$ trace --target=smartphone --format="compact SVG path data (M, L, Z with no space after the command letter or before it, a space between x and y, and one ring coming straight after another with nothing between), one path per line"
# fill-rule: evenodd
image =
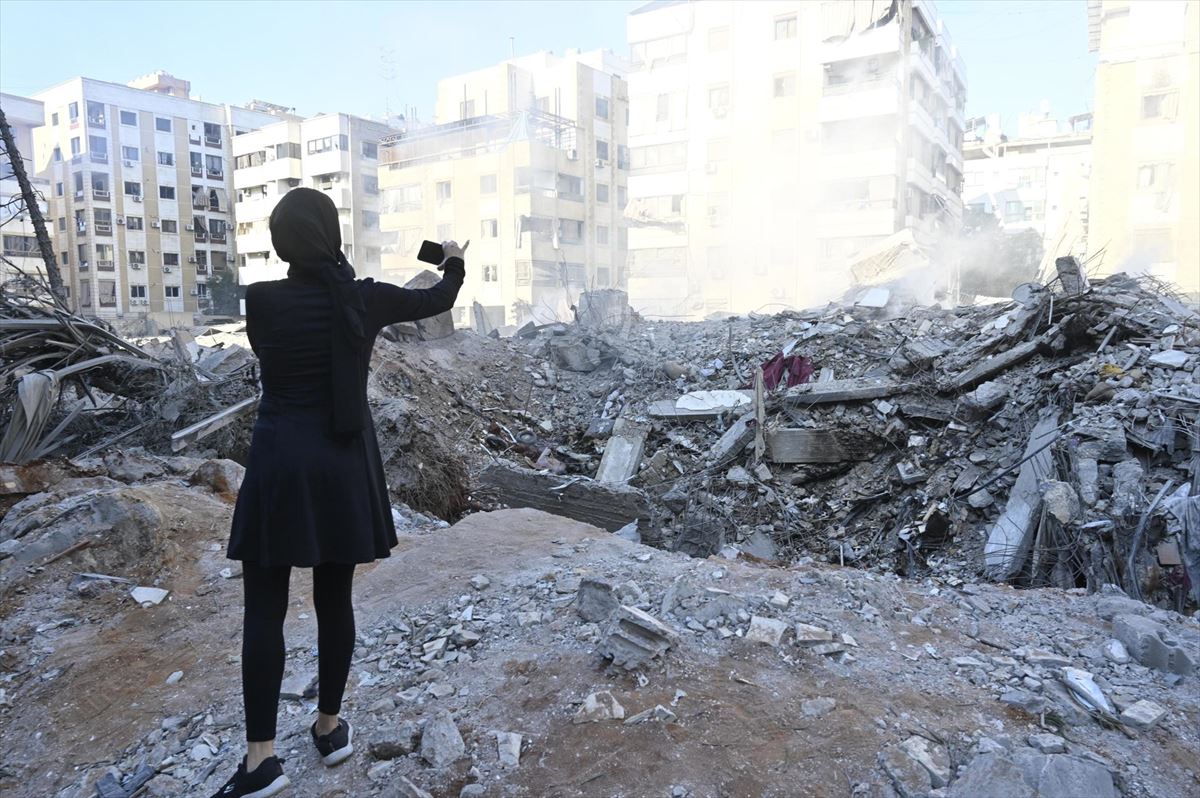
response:
M420 261L432 264L439 265L445 260L444 251L442 245L433 241L425 240L422 244L416 258Z

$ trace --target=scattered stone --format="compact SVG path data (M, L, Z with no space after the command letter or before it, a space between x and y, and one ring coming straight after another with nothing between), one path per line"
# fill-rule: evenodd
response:
M984 796L1003 796L1015 798L1075 798L1082 795L1091 798L1120 798L1109 770L1100 764L1083 758L1060 754L1045 755L1027 748L1010 753L988 753L977 756L963 769L946 794L946 798L980 798Z
M368 708L368 712L373 714L383 712L389 712L395 709L395 704L392 698L388 697L384 697L371 704Z
M574 717L574 723L596 722L615 719L624 719L625 711L623 707L609 691L600 691L588 695L583 704Z
M499 759L502 766L509 767L518 767L521 751L522 735L510 732L496 732Z
M774 646L779 645L788 625L782 621L763 617L755 615L751 617L750 626L745 638L749 641Z
M413 753L417 750L421 736L421 730L415 721L402 721L395 732L381 739L369 743L369 753L375 760L390 760Z
M1151 701L1143 699L1136 702L1121 713L1120 718L1125 724L1138 728L1147 729L1157 724L1166 714L1166 709Z
M486 786L478 783L471 783L463 786L459 794L459 798L480 798L486 794Z
M1115 639L1111 639L1105 644L1104 651L1105 657L1117 664L1125 664L1131 661L1131 657L1126 647L1121 641Z
M802 701L801 706L802 713L805 717L814 718L818 718L827 714L836 708L836 700L828 697L819 697L821 698L809 699Z
M490 586L491 580L487 577L483 575L476 575L471 578L470 581L471 586L476 590L482 591Z
M1048 667L1059 667L1068 666L1072 663L1070 659L1055 653L1039 649L1031 649L1025 649L1024 658L1029 664Z
M444 767L455 761L465 753L465 744L450 712L441 709L426 725L422 733L419 749L420 756L433 767Z
M170 592L160 588L139 586L132 589L129 593L133 599L143 606L152 606L157 605L163 601Z
M1184 676L1191 675L1195 667L1194 663L1183 646L1170 640L1165 628L1160 624L1150 619L1130 614L1122 614L1115 617L1113 623L1115 637L1124 644L1131 655L1142 665L1159 670Z
M396 791L393 795L397 798L434 798L431 794L413 783L410 779L405 776L399 776L395 784Z
M1069 524L1080 515L1080 502L1079 497L1072 485L1066 482L1050 480L1041 484L1040 490L1046 511L1062 524Z
M175 671L168 676L165 682L168 685L172 685L176 684L180 682L183 676L183 671Z
M949 755L945 747L932 742L926 738L914 735L910 737L900 744L900 748L912 759L920 765L928 774L931 785L936 789L947 785L951 775Z
M669 709L659 704L656 706L636 714L625 719L624 725L634 725L651 720L668 723L675 722L677 718L676 714Z
M1149 363L1166 368L1179 369L1183 368L1189 360L1189 356L1186 352L1171 349L1156 353L1149 358Z
M189 478L189 484L205 487L215 493L227 498L232 499L236 497L245 474L245 468L232 460L223 459L205 461Z
M929 771L914 759L899 745L891 745L879 754L879 763L901 798L916 798L920 796L927 796L933 787Z
M769 603L771 606L781 610L787 608L790 602L790 597L780 591L775 591L769 599Z
M1029 736L1027 741L1030 746L1045 754L1050 754L1065 753L1066 749L1066 743L1064 739L1058 735L1047 733L1039 733Z
M607 636L602 644L600 651L601 655L610 658L615 665L631 670L664 653L679 638L676 632L646 612L623 604L616 613Z
M806 646L830 642L833 640L833 633L822 628L802 623L796 623L794 627L795 637L795 641L797 645Z

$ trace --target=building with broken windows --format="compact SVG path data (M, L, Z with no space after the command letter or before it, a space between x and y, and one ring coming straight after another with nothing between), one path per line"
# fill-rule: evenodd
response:
M1092 159L1091 131L1092 114L1078 114L1061 123L1045 111L1021 116L1015 138L1002 135L998 117L991 117L986 125L976 127L964 148L965 160L963 198L965 212L990 213L1004 231L1034 230L1042 240L1043 263L1052 264L1057 257L1073 255L1083 259L1087 252L1088 196Z
M360 277L381 277L380 193L377 174L379 142L397 131L386 125L346 114L324 114L309 119L280 121L237 137L233 140L235 207L239 282L244 285L263 280L282 279L288 268L272 250L268 220L280 197L293 187L303 186L323 191L334 201L341 219L343 250Z
M627 98L623 64L609 51L557 56L546 52L509 60L489 68L439 81L435 118L439 124L395 134L381 143L379 173L382 204L380 227L391 237L382 250L384 278L403 284L425 269L415 258L422 239L469 241L473 277L459 295L454 321L466 325L472 303L480 303L487 327L568 318L582 290L623 286L626 244L623 219L629 163L626 145Z
M44 105L44 124L34 130L32 153L36 171L52 185L47 220L70 301L82 314L111 320L149 316L163 324L190 323L193 314L205 308L210 274L234 263L231 142L235 135L278 121L276 113L189 99L189 83L158 71L125 85L78 77L34 95Z
M693 2L658 0L633 11L627 20L631 54L630 296L635 309L652 316L696 318L719 312L774 311L815 303L844 292L852 283L849 265L900 230L929 238L959 227L966 78L964 64L931 3L914 0L887 2Z
M1147 3L1124 0L1089 0L1089 46L1099 57L1095 78L1094 166L1090 186L1089 247L1093 255L1103 251L1100 272L1147 273L1177 284L1187 293L1200 294L1200 172L1200 1L1181 0Z
M27 276L35 278L46 274L32 222L21 197L21 192L11 161L11 152L0 156L0 207L4 213L0 217L3 257L0 261L0 285ZM43 199L38 203L44 216L48 208L44 198L50 194L48 182L33 173L32 146L33 129L42 124L42 104L36 100L0 93L0 102L33 188Z

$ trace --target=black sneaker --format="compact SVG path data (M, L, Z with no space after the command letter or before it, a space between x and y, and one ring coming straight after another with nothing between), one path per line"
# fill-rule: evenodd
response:
M247 773L245 757L241 762L236 773L225 785L214 794L211 798L267 798L283 791L291 782L282 770L282 761L274 756L266 758L253 772Z
M328 767L332 767L342 762L350 756L353 752L352 738L353 734L350 724L343 719L339 719L338 726L329 733L322 735L317 735L315 721L310 730L311 736L324 764Z

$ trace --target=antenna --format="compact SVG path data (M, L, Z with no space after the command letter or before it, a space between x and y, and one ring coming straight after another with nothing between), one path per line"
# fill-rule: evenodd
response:
M509 36L510 48L510 57L515 58L515 36Z

